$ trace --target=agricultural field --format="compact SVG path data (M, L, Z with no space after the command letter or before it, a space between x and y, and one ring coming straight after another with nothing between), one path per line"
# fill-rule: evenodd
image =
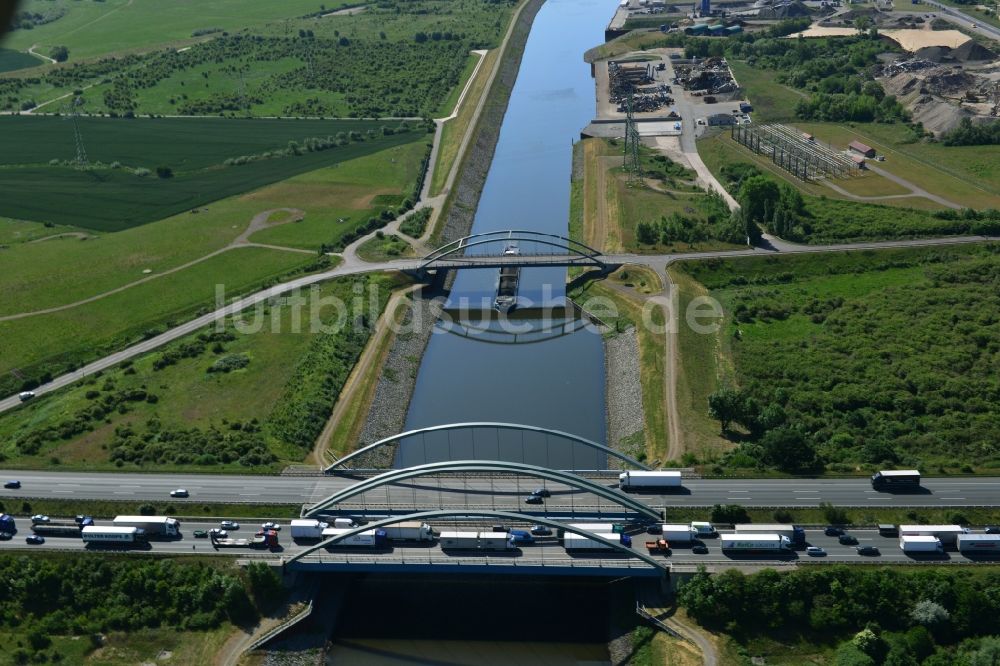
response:
M0 73L33 67L44 63L40 59L28 53L24 53L6 48L0 48Z
M80 110L89 114L136 115L194 115L322 117L431 117L453 96L472 68L471 50L497 46L514 7L512 2L499 2L431 0L418 5L392 0L368 6L362 13L318 16L288 13L284 20L254 27L251 33L215 29L181 49L171 48L140 54L119 52L105 58L74 64L72 45L70 64L24 76L0 78L0 106L11 111L37 107L44 113L58 112L65 102L52 100L79 90Z
M394 285L391 277L375 276L334 280L301 294L301 304L263 306L187 337L112 370L0 416L0 454L7 466L101 469L127 468L150 470L210 468L214 470L274 472L289 463L300 462L308 454ZM369 288L378 307L373 312L345 313L327 304L335 301L347 305L360 292L367 307Z
M0 203L0 215L102 231L117 231L163 218L306 172L421 139L424 128L376 121L304 121L193 118L120 119L80 117L75 121L85 145L90 168L77 168L74 124L55 117L8 116L0 119L0 186L7 194Z
M994 471L1000 468L1000 409L988 397L1000 389L995 368L1000 359L1000 330L995 313L1000 305L994 286L1000 274L1000 247L995 244L934 249L895 250L834 255L713 260L680 264L676 270L722 303L726 315L724 329L708 343L714 354L691 347L691 340L680 336L683 371L715 377L709 398L701 405L717 419L704 439L711 440L720 432L736 445L726 455L705 458L728 469L853 472L884 466L918 467L928 471Z

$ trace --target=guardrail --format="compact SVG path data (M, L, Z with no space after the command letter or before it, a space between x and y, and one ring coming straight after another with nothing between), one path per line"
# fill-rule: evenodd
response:
M243 654L259 649L267 643L288 629L309 617L312 613L314 609L314 599L310 598L309 602L304 609L295 615L288 618L280 624L265 632L260 636L254 640L243 650Z
M492 558L485 556L473 557L451 556L408 556L396 558L365 554L351 553L349 557L314 553L303 558L300 562L317 564L363 564L392 566L405 565L429 565L517 567L531 567L546 566L562 568L608 568L618 569L625 568L647 570L651 568L647 563L627 557L587 558L560 557L533 559L527 559L522 556L511 556L503 557L502 551L497 551L496 556Z

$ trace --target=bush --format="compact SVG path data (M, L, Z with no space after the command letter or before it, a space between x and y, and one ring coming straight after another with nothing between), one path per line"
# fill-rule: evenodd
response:
M713 506L710 520L714 523L726 523L731 524L750 523L751 519L745 507L741 505L721 505L717 504Z

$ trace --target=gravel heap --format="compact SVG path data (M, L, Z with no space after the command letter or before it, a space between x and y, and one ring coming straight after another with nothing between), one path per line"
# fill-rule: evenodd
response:
M636 328L629 329L615 336L605 338L605 352L608 437L609 446L624 453L634 456L636 452L622 449L634 447L623 447L623 441L627 439L642 439L634 436L644 429L644 415L640 377L639 349Z
M404 332L396 336L378 380L373 400L359 438L359 447L402 432L421 360L437 316L438 306L431 301L418 298L412 301L414 307L408 308L404 321ZM412 330L415 311L419 314L419 326L418 330ZM385 451L392 452L388 446Z

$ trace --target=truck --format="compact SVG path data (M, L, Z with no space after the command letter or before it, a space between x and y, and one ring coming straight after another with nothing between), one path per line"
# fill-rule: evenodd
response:
M180 522L173 518L161 516L116 516L112 521L114 526L119 527L135 527L144 530L147 537L161 536L164 537L175 537L180 536Z
M475 550L478 546L478 533L465 531L444 531L440 533L439 542L442 550Z
M592 538L569 532L566 532L563 538L563 545L566 551L605 550L612 550L611 546ZM619 536L611 533L604 533L595 535L613 542L618 541Z
M654 541L645 541L645 547L650 554L662 553L663 554L669 554L670 548L668 541L665 539L661 538Z
M431 526L426 523L415 521L408 521L399 523L385 527L386 535L389 540L402 541L433 541L435 538L435 534Z
M333 528L352 528L356 526L354 520L350 518L340 517L334 519L333 524Z
M690 524L663 524L661 528L661 535L666 541L679 544L692 542L695 538L696 534Z
M709 522L705 522L693 521L691 524L691 528L698 538L714 537L717 536L717 532L713 525Z
M0 533L11 535L16 534L16 524L13 516L4 513L0 513Z
M222 548L233 547L260 548L273 548L278 546L278 540L277 531L273 530L265 530L258 533L252 538L212 538L212 545Z
M511 536L505 532L480 532L478 535L478 549L482 551L499 551L516 550L516 546L513 545Z
M79 538L83 527L93 526L94 523L92 518L86 517L79 523L72 521L51 521L47 523L32 525L32 531L37 534L44 536L54 536L75 537Z
M783 553L790 550L791 544L790 540L787 536L774 533L767 534L759 533L730 533L719 535L722 551L750 553Z
M611 523L570 523L569 526L588 532L603 534L614 534L614 525Z
M918 489L920 486L921 476L919 470L881 470L872 475L871 482L873 488L880 491L887 490L895 490Z
M900 536L930 536L938 538L943 546L947 547L956 545L958 535L971 533L969 529L958 525L899 525L898 532Z
M734 526L734 531L738 534L748 535L759 534L777 534L787 537L793 547L805 546L806 538L804 528L795 525L779 524L738 524Z
M907 553L942 553L944 549L942 543L938 538L933 536L911 535L902 535L899 539L899 546L902 552Z
M385 529L370 529L328 545L328 547L334 548L341 547L367 547L371 548L384 546L387 540ZM336 527L324 529L322 533L323 538L326 539L344 534L351 530L351 528L341 528Z
M619 488L624 491L666 489L676 489L681 487L681 471L633 471L624 471L619 476Z
M144 543L147 539L147 535L143 529L136 527L112 526L86 526L79 531L84 544L111 544L127 545L138 543Z
M293 540L321 539L323 531L329 527L329 524L315 519L296 519L291 521L290 528L290 535Z
M1000 556L1000 534L973 534L959 534L957 537L957 547L960 552L967 554L974 554Z

